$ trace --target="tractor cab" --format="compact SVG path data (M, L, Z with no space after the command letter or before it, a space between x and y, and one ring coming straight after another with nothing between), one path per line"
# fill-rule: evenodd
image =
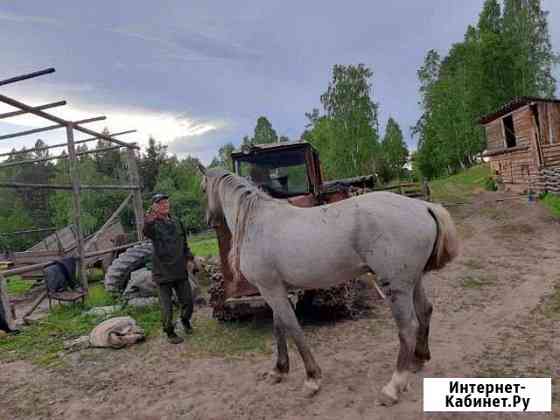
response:
M271 196L280 199L286 199L291 202L312 201L319 194L322 178L318 153L309 142L287 142L270 144L243 146L241 151L232 153L234 172L238 175L250 180Z

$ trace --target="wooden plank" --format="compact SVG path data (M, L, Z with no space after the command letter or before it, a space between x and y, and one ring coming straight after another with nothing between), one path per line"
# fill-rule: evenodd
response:
M65 127L65 124L57 124L49 126L33 129L23 131L0 136L0 140L8 139L18 137L25 136L33 134L52 130ZM76 124L80 124L93 122L105 120L106 118L105 116L96 117L77 121L76 120Z
M23 150L3 153L0 154L0 157L17 155L20 154L24 154L35 151L63 147L67 147L67 142L63 142L65 143L60 143L43 147ZM97 137L92 137L73 142L75 145L95 141L100 139ZM126 131L111 133L108 135L112 136L116 136L128 134L136 132L138 130L126 130Z
M135 217L135 222L137 233L137 237L139 241L143 240L144 214L142 198L140 189L133 190L133 206ZM134 149L127 149L127 162L129 182L134 185L140 185L140 178L137 165L135 153Z
M21 102L7 96L0 94L0 102L2 102L22 110L26 110L31 113L39 116L56 123L65 125L69 123L69 122L63 119L39 110L34 110L33 107L27 105ZM133 148L138 149L139 147L135 145L131 145L127 143L123 142L103 133L99 133L89 129L84 128L79 125L74 125L74 127L77 131L106 140L110 142L124 146L129 148Z
M32 107L36 110L43 110L52 108L66 105L68 103L65 101L57 101L59 102L55 102L35 107ZM13 117L26 114L30 112L29 111L21 110L17 111L14 111L2 114L0 114L0 119L10 118Z
M18 76L3 80L0 81L0 86L1 86L33 78L48 74L54 73L56 69L52 68L48 68L43 70L42 70L31 73Z
M80 274L80 280L85 291L88 291L88 285L84 255L83 236L81 225L80 183L78 168L78 164L74 142L73 130L74 126L70 123L66 125L69 159L69 169L72 182L73 200L73 216L74 222L77 232L77 247L79 259L78 260L78 271Z
M6 279L0 272L0 303L3 309L4 315L7 325L10 330L16 330L15 320L12 314L12 310L7 289L7 284Z
M85 245L84 250L86 251L91 248L91 246L95 244L96 240L108 229L124 209L132 197L133 195L131 192L123 201L117 209L109 218L99 230L95 233L93 237L88 240Z
M66 190L73 190L73 185L47 184L33 184L14 182L0 182L0 188L26 188L43 189ZM135 185L81 185L81 189L96 190L132 190L139 189L139 186Z

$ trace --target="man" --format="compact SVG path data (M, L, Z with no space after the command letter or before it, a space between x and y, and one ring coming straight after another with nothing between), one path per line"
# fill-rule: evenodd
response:
M194 266L194 259L186 240L186 233L182 223L170 215L170 204L167 194L154 194L150 211L145 217L144 235L153 241L153 250L152 273L154 281L159 287L161 309L163 329L167 335L169 343L180 344L184 340L176 334L173 321L172 293L174 289L180 308L180 317L186 333L193 333L190 321L193 311L193 304L192 293L187 271L187 264Z

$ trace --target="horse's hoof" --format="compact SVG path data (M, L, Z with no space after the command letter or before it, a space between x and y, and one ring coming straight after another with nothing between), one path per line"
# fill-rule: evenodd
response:
M272 385L277 384L281 382L287 377L287 373L283 373L275 370L271 370L267 375L267 382Z
M398 401L398 396L390 390L389 390L387 386L384 386L378 398L378 401L379 405L385 406L389 407L395 405Z
M320 389L321 385L321 380L319 379L306 379L304 383L304 395L307 397L311 397L315 395Z

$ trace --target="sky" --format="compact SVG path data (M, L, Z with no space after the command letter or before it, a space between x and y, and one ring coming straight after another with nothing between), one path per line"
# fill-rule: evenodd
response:
M266 116L278 134L297 141L308 122L305 113L321 107L320 96L327 90L334 64L364 64L373 70L372 89L373 100L379 104L379 121L382 134L388 117L393 117L400 125L410 148L414 149L416 142L410 135L410 128L420 116L417 73L428 50L434 48L444 55L453 43L462 41L467 25L476 23L484 0L448 0L336 1L306 2L289 0L249 1L178 0L168 1L97 0L93 2L63 0L51 1L36 0L16 1L0 0L0 37L1 41L0 80L50 67L57 69L53 74L0 87L0 93L34 106L65 99L69 105L49 110L54 115L75 120L104 115L108 120L86 126L98 130L108 127L112 132L136 129L137 133L119 137L123 140L146 145L150 136L167 145L170 152L181 157L191 155L209 163L221 145L230 142L237 146L245 135L252 135L258 116ZM15 139L0 140L0 153L24 146L31 148L38 137L51 144L66 140L63 129ZM33 115L0 120L0 135L53 124ZM553 47L560 51L560 0L542 0L544 9L550 11L549 26ZM13 109L0 103L0 113ZM76 135L77 140L88 136Z

